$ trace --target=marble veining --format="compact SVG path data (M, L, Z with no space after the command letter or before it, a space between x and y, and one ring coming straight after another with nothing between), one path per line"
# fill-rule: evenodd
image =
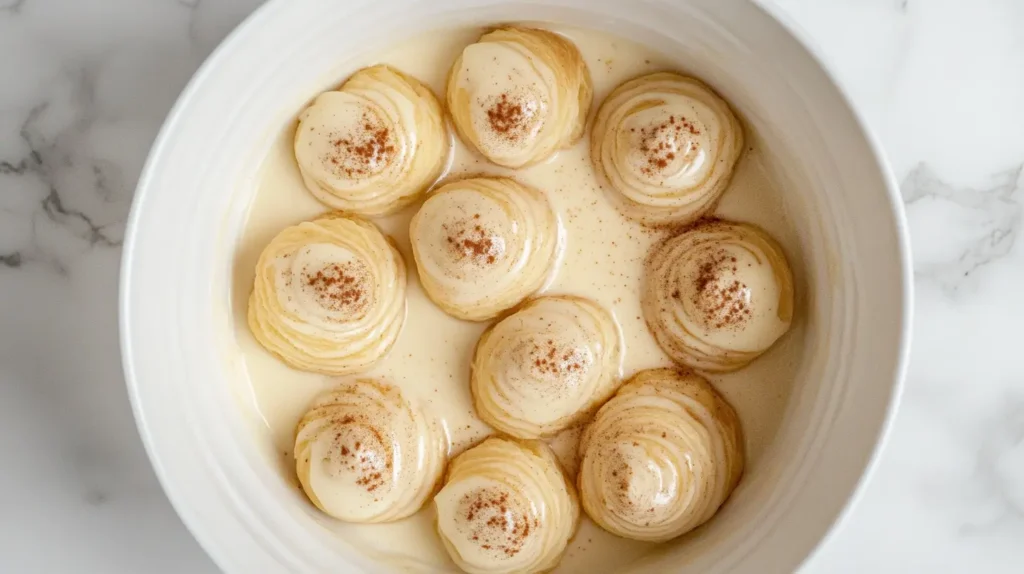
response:
M918 279L935 281L951 294L955 294L968 283L969 276L983 266L991 264L1010 254L1021 229L1023 190L1022 165L991 175L988 182L972 187L957 187L942 181L928 165L922 163L913 169L902 182L901 188L911 228L942 226L946 230L932 229L912 234L915 273Z
M22 6L27 0L6 0L2 3L0 3L0 11L11 13L18 13Z
M117 341L117 273L125 222L137 176L160 123L191 74L226 33L261 2L253 0L0 0L0 335L0 449L7 471L0 474L0 572L212 572L216 569L181 525L161 492L138 439L124 390ZM917 293L912 356L903 404L879 464L859 504L805 567L805 572L1020 572L1024 567L1024 341L1024 250L1021 239L1024 197L1024 81L1024 4L1013 0L763 0L795 22L814 43L880 137L901 184L911 233Z

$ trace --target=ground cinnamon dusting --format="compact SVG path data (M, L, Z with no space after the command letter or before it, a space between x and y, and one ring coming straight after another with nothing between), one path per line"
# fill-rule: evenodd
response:
M700 135L702 131L686 118L682 116L677 117L673 115L667 120L640 129L639 144L639 149L644 155L646 162L640 172L650 176L662 171L675 159L678 153L683 153L686 160L691 161L695 159L700 150L698 142L689 137L687 141L680 141L682 134L688 134L692 136ZM637 128L631 128L630 132L635 132Z
M699 264L696 272L692 278L694 286L692 302L701 315L704 323L717 329L728 328L737 328L751 316L751 304L749 298L749 287L744 283L736 279L730 280L726 279L737 271L736 258L724 250L717 250L706 256Z
M487 110L487 115L492 130L500 134L508 134L521 128L521 124L524 118L523 108L521 104L509 100L509 93L503 93Z
M331 149L325 158L334 168L335 172L351 178L365 177L378 172L393 159L396 153L396 147L392 139L391 129L376 119L364 114L359 125L353 128L350 133L336 135L331 140Z
M614 480L612 481L613 494L620 504L628 506L633 506L635 502L632 497L630 490L633 478L633 470L630 466L622 453L618 453L615 458L617 459L612 464L612 469L611 475Z
M392 468L391 451L380 432L370 426L359 416L347 415L336 420L335 424L344 425L349 432L340 432L335 435L332 450L337 453L339 462L343 471L355 476L354 483L369 493L373 493L385 486L388 478L388 470ZM362 440L354 440L353 434L368 431L378 440L376 444L382 452L364 449Z
M485 550L493 550L506 557L513 557L521 551L537 522L532 523L527 514L516 512L508 493L494 489L479 489L465 495L460 503L461 511L471 528L470 540L483 543L479 546Z
M368 303L369 298L366 283L367 271L364 265L353 262L331 263L315 270L307 267L302 270L301 279L303 285L312 290L319 304L326 309L337 312L345 311L350 312L360 309Z
M441 225L445 233L445 239L448 246L460 260L467 258L478 264L494 264L504 252L504 243L501 238L479 224L463 220L452 223L445 223ZM473 219L478 219L480 214L476 214Z
M482 104L485 110L491 132L501 138L514 143L518 142L527 136L537 110L537 104L528 98L508 92L504 92L499 96L491 98Z
M533 365L535 374L544 375L567 376L581 372L585 365L589 363L589 359L584 350L575 344L561 345L556 343L551 338L543 342L534 341L530 344L528 362Z

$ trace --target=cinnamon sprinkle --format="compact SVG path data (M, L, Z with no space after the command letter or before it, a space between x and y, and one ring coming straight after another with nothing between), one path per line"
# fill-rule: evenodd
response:
M354 312L366 306L369 301L366 280L368 272L363 264L350 261L342 264L336 263L331 263L321 268L314 270L307 267L303 269L301 275L302 284L312 290L319 304L326 309L337 312Z
M702 131L686 118L682 116L677 117L673 115L667 120L640 129L638 148L644 155L646 161L640 172L644 174L650 176L665 169L677 157L677 153L683 151L685 160L690 161L695 159L700 149L699 143L692 138L688 138L684 141L680 141L685 134L692 136L700 135ZM637 128L630 128L630 132L635 132Z
M633 468L629 465L626 454L620 451L616 451L610 464L612 469L611 474L614 480L612 482L613 490L613 494L620 504L631 506L635 505L630 488L634 478ZM638 446L638 443L633 442L634 446Z
M336 425L343 425L346 432L339 432L335 434L332 451L337 454L336 458L340 464L340 470L354 476L354 483L370 494L386 486L388 479L388 472L393 466L391 461L392 453L388 443L381 434L361 416L347 415L334 421ZM355 438L366 432L371 433L376 440L376 445L364 447L364 442Z
M537 104L526 97L508 92L504 92L498 97L489 99L482 104L485 110L491 131L500 138L515 143L526 137L537 108Z
M376 118L372 118L367 114L363 114L359 125L353 128L350 133L334 135L330 141L331 149L325 157L325 162L329 162L334 168L335 173L344 175L350 178L363 178L378 172L393 159L396 153L396 146L392 140L391 129Z
M444 222L441 227L445 232L445 239L449 249L453 251L457 259L468 258L478 264L494 264L504 252L504 242L500 237L477 223L461 220L450 224ZM479 219L479 214L475 214L474 220Z
M525 513L517 512L508 493L494 489L479 489L466 494L460 502L461 513L470 526L470 540L480 543L480 548L495 552L498 556L513 557L521 551L532 531L540 522L531 521Z
M590 362L590 358L585 349L572 343L560 345L555 343L551 338L543 342L532 341L529 346L529 352L528 363L533 365L535 373L539 375L553 375L563 379L567 384L577 377Z
M703 318L704 323L717 329L740 327L751 316L751 305L749 301L749 287L744 283L736 279L728 280L737 270L737 259L722 249L710 253L700 262L692 279L694 288L691 301Z

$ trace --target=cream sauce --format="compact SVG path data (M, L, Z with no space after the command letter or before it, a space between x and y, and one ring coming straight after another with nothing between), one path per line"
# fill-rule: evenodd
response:
M507 174L547 192L566 232L561 261L543 293L588 296L612 311L622 330L624 344L623 373L627 378L638 370L671 365L650 334L641 315L640 290L643 261L651 246L664 236L627 219L618 212L595 177L590 161L588 137L544 163L516 171L492 165L456 140L449 174ZM290 369L260 347L246 326L246 306L253 283L255 264L263 247L283 228L328 211L304 187L292 151L294 121L269 151L236 256L232 302L237 343L251 383L255 401L269 432L262 440L272 441L280 457L280 470L294 482L293 442L296 423L317 393L333 384L329 377ZM367 375L385 377L422 402L442 418L452 441L452 456L493 432L475 416L470 395L469 366L474 346L487 323L462 322L445 314L425 296L417 278L408 237L409 221L420 205L416 204L394 215L374 221L397 241L409 271L407 320L392 352ZM763 357L736 373L708 377L736 410L743 427L748 458L747 473L756 470L782 419L803 346L802 298L798 292L797 317L791 332ZM354 545L407 571L456 572L435 532L430 504L415 516L397 523L378 525L331 523L330 527ZM798 254L796 234L785 213L781 193L768 178L757 148L758 140L749 133L747 148L716 215L756 223L778 239L791 258ZM644 73L679 69L672 60L643 47L603 33L549 26L576 42L589 66L595 90L593 113L607 94L623 81ZM461 50L482 34L482 29L462 29L429 34L399 44L370 61L353 63L353 67L385 62L422 81L442 97L449 68ZM616 538L585 518L556 572L615 572L651 550L652 545ZM579 434L575 428L551 441L573 477L578 463L572 455Z

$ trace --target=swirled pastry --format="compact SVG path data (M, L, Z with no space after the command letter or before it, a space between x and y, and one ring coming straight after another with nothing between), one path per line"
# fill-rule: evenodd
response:
M618 326L609 312L591 300L573 296L550 296L531 301L484 332L477 345L471 368L471 388L478 416L499 431L520 438L550 437L580 421L610 397L618 386L622 348Z
M437 515L437 528L444 545L458 567L472 574L528 574L548 571L556 566L579 523L580 509L575 489L565 476L552 451L542 443L534 441L519 442L500 438L490 438L451 460L444 486L434 499Z
M605 530L622 537L646 541L661 542L677 537L701 525L713 516L735 487L741 477L744 461L741 431L735 412L714 390L708 382L696 374L667 369L641 371L621 387L615 396L600 409L582 436L580 446L581 464L578 479L583 506L588 515Z
M406 399L397 387L374 379L358 379L322 393L301 419L297 427L294 453L298 478L309 499L328 515L349 522L371 523L394 521L414 514L429 498L441 479L447 455L448 441L440 423L426 412Z
M631 80L617 87L604 101L595 118L591 134L591 155L594 166L615 191L612 195L621 211L627 216L648 225L686 224L710 211L727 186L743 148L743 128L726 102L700 81L674 73L655 73Z
M323 93L300 115L294 142L294 152L305 185L318 199L332 208L368 216L382 215L396 211L411 203L439 177L445 165L450 149L450 140L444 123L442 109L434 94L419 81L385 65L378 65L357 71L338 90Z
M485 177L460 180L445 185L431 193L410 223L410 239L421 282L425 291L438 306L454 317L471 320L488 319L514 306L541 288L548 277L557 258L561 233L559 222L544 193L508 178Z
M406 270L402 257L392 243L372 223L359 219L331 215L283 229L265 248L257 262L254 288L249 301L248 322L253 335L264 348L297 369L338 375L365 371L386 354L397 338L405 318L406 292Z
M713 220L701 222L657 247L648 258L642 297L643 312L649 328L663 350L676 361L701 370L723 372L739 369L763 353L791 327L794 301L792 272L780 246L762 230L749 224Z
M515 27L504 27L485 33L477 42L466 47L453 65L447 83L447 103L454 125L462 140L492 162L503 166L515 168L545 160L558 150L572 145L581 139L592 99L592 87L589 72L577 47L563 37L549 31Z

